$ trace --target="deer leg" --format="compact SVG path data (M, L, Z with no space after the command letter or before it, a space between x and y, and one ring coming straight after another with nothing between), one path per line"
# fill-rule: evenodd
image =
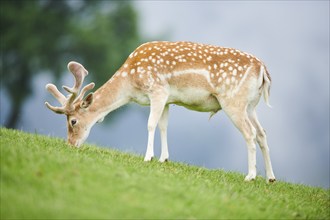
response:
M269 153L269 148L267 143L267 139L265 131L260 124L260 123L258 120L256 113L254 109L249 115L249 117L252 123L256 129L257 135L257 141L260 148L261 149L264 160L266 172L266 175L269 182L273 182L275 181L275 177L273 171L271 163L271 161Z
M164 109L166 102L168 96L166 92L160 91L157 93L155 92L154 94L150 96L150 113L148 121L148 142L146 154L144 160L145 161L151 161L154 156L154 136L156 127L164 110Z
M243 135L247 145L248 155L248 175L245 177L245 181L250 181L255 179L256 177L256 130L252 124L250 120L246 111L246 107L241 109L239 109L236 107L227 107L223 109L229 117L233 122L235 126L239 129L242 134Z
M168 160L169 156L167 140L167 135L168 117L169 107L167 104L164 109L160 119L158 125L160 131L161 139L161 155L159 160L160 162L164 162Z

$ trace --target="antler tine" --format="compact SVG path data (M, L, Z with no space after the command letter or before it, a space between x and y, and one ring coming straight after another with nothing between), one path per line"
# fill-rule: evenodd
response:
M49 92L59 101L62 106L65 104L67 99L66 98L57 88L54 84L48 84L47 83L46 88L48 91Z
M45 104L48 108L56 113L60 114L64 114L65 112L65 106L64 108L67 99L66 98L57 88L54 84L47 84L46 87L47 90L59 101L62 106L63 107L55 107L51 105L47 102L45 102Z
M80 94L79 95L75 100L74 103L75 103L82 100L84 96L87 91L93 89L95 85L95 83L91 82L93 83L91 83L87 85L82 89Z
M49 109L58 114L64 114L65 112L65 106L59 107L55 107L51 105L47 102L45 102L45 104Z
M69 71L74 75L75 81L74 85L72 88L66 87L68 86L63 86L64 89L70 93L75 97L77 96L82 85L85 77L86 76L88 75L88 72L81 64L74 61L70 61L72 62L69 62L67 68L68 66Z

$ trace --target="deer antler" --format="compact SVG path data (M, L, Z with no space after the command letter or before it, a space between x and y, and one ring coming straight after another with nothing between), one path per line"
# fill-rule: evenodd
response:
M73 74L75 81L74 86L71 88L64 86L62 87L70 94L67 98L60 92L54 84L48 84L46 85L46 89L59 101L62 106L60 107L56 107L51 105L47 102L45 102L45 103L48 108L56 113L60 114L64 114L68 111L69 111L73 108L73 104L83 99L85 93L89 90L93 89L95 85L94 83L91 83L87 85L82 89L80 95L79 93L85 77L88 75L88 71L79 63L72 61L68 63L68 70Z

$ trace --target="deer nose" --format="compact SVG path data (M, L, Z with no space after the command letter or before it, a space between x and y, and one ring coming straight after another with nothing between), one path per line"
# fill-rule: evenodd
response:
M78 141L80 140L76 140L68 139L68 141L70 145L76 147L78 147L82 144Z

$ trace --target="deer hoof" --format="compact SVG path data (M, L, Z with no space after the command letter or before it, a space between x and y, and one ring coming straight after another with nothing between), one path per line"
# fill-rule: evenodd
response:
M276 179L274 179L270 178L268 181L269 183L273 183L276 182Z
M160 163L168 162L168 158L162 159L161 157L159 160Z
M256 177L255 175L250 175L250 174L246 176L244 180L245 181L247 182L254 181Z
M146 156L144 159L145 162L149 162L153 160L153 156L149 157Z

